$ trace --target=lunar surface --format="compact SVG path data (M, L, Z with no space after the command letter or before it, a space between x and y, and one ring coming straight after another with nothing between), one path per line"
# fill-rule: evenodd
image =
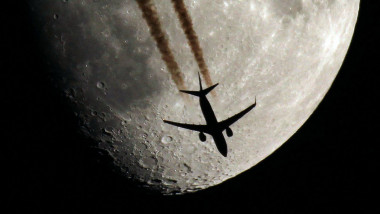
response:
M168 0L152 0L162 29L182 78L182 87L175 82L170 69L164 60L141 9L136 0L31 0L29 4L34 18L35 28L41 39L41 43L55 83L72 104L83 134L94 140L96 147L112 158L113 165L123 175L151 189L167 194L192 192L218 184L252 167L269 155L294 134L313 112L328 90L341 66L352 37L359 7L359 0L342 1L332 0L250 0L242 1L232 0L214 1L210 0L184 1L195 31L212 83L219 83L213 95L209 94L208 98L219 121L227 118L243 110L257 99L257 106L245 116L230 127L235 133L229 139L224 132L228 147L228 156L224 157L218 152L212 138L208 134L206 142L201 142L197 132L179 128L163 123L162 119L193 124L206 124L197 98L181 94L177 89L199 90L197 74L200 70L172 2Z

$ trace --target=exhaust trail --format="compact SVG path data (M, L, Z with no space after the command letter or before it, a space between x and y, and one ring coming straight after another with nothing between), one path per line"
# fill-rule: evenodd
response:
M149 27L151 35L154 39L157 47L160 51L162 60L164 61L171 75L172 80L174 81L178 89L183 90L181 89L186 89L183 78L183 74L181 72L177 63L169 46L169 42L164 33L161 26L156 8L151 0L136 0L143 14L143 17L147 23Z
M200 46L198 38L195 31L194 32L192 21L190 16L183 1L184 0L171 0L174 8L180 21L183 30L187 38L189 46L190 46L199 67L201 73L204 78L207 85L209 87L213 85L212 82L208 69L203 56L203 52ZM213 95L215 95L214 92Z

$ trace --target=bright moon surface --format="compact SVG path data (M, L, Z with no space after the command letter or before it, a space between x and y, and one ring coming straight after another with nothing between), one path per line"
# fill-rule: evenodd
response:
M252 167L269 155L294 134L314 111L328 90L341 66L352 37L359 7L359 0L250 0L242 1L232 0L214 1L210 0L184 1L189 13L213 82L220 85L214 89L216 96L207 95L219 121L234 115L252 104L257 96L257 106L241 119L230 127L235 133L230 138L225 135L228 147L228 156L224 157L218 152L210 135L204 143L199 140L198 133L164 124L162 119L194 124L205 124L197 97L189 97L187 101L179 92L170 75L136 1L132 0L119 0L97 1L92 0L70 1L33 0L30 5L35 14L35 22L47 55L55 81L73 105L84 134L96 141L96 146L112 158L114 167L127 177L165 194L190 192L216 185ZM199 69L170 0L154 0L162 27L169 41L169 45L184 77L184 83L188 90L199 90L197 75Z

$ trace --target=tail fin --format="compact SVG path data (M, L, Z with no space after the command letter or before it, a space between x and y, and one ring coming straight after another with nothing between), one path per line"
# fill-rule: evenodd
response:
M199 83L200 87L200 91L192 91L180 90L181 92L189 94L196 96L206 95L215 88L218 84L218 83L204 90L203 91L201 79L199 72L198 71Z
M200 74L198 71L199 83L200 87L200 91L204 90L202 88L202 84Z

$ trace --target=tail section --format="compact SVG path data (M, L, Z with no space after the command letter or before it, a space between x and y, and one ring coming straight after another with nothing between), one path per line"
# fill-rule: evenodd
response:
M198 73L200 89L199 91L192 91L180 90L181 92L189 94L196 96L199 96L197 97L204 95L204 96L206 95L214 89L218 84L218 83L208 88L203 90L202 85L200 74Z

